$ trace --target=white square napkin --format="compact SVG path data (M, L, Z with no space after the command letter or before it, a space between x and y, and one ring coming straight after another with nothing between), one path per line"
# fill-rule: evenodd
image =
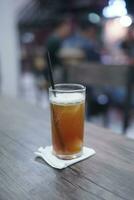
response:
M73 164L83 160L94 155L96 153L95 150L87 147L83 147L83 153L80 157L70 160L64 160L57 158L54 154L53 156L52 150L52 146L48 146L44 148L42 147L40 147L36 153L35 151L35 155L38 157L40 157L44 160L51 166L58 169L62 169L67 167Z

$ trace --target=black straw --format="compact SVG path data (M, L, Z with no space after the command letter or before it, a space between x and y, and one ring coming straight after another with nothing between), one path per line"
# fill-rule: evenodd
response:
M49 74L51 86L54 91L55 88L53 76L52 65L49 51L47 51L48 64ZM55 93L54 92L54 94L55 94Z
M58 123L57 119L56 121L57 117L56 114L54 110L54 106L52 103L51 109L52 107L53 118L54 122L57 135L57 136L59 139L60 144L63 150L64 150L64 146L63 139L62 139ZM48 50L47 52L47 56L48 64L49 74L51 86L54 91L55 89L55 87L53 78L52 65L50 55ZM56 96L55 90L54 92L54 96Z

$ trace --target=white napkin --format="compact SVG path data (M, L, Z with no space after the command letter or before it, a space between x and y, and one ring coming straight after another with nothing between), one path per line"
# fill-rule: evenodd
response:
M87 147L83 147L83 153L80 157L70 160L64 160L57 158L54 154L53 156L52 150L52 146L48 146L44 148L42 147L40 147L36 153L35 151L35 155L38 157L40 157L44 160L50 165L55 168L60 169L66 168L67 167L73 164L83 160L94 155L96 153L95 150Z

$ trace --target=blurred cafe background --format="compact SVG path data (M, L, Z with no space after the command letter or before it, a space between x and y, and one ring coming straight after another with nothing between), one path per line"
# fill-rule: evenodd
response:
M134 139L134 94L133 90L134 80L134 0L72 0L0 0L0 91L1 95L5 95L23 100L42 107L42 109L49 107L48 96L49 78L48 73L47 56L47 51L49 51L53 67L54 78L56 83L66 82L71 83L80 83L86 85L87 91L86 120L101 126L110 128L118 134L126 134L126 136Z

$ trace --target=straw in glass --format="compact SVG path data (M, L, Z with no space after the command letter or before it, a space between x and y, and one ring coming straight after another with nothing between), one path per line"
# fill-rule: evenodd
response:
M53 120L55 125L57 136L59 139L60 144L63 150L65 147L65 146L61 135L58 123L56 120L56 113L55 113L53 105L52 105L51 109L52 109L53 116ZM52 65L50 56L49 51L47 52L48 66L49 72L50 82L52 89L55 90L55 86L53 76ZM54 90L54 94L56 97L56 93Z

